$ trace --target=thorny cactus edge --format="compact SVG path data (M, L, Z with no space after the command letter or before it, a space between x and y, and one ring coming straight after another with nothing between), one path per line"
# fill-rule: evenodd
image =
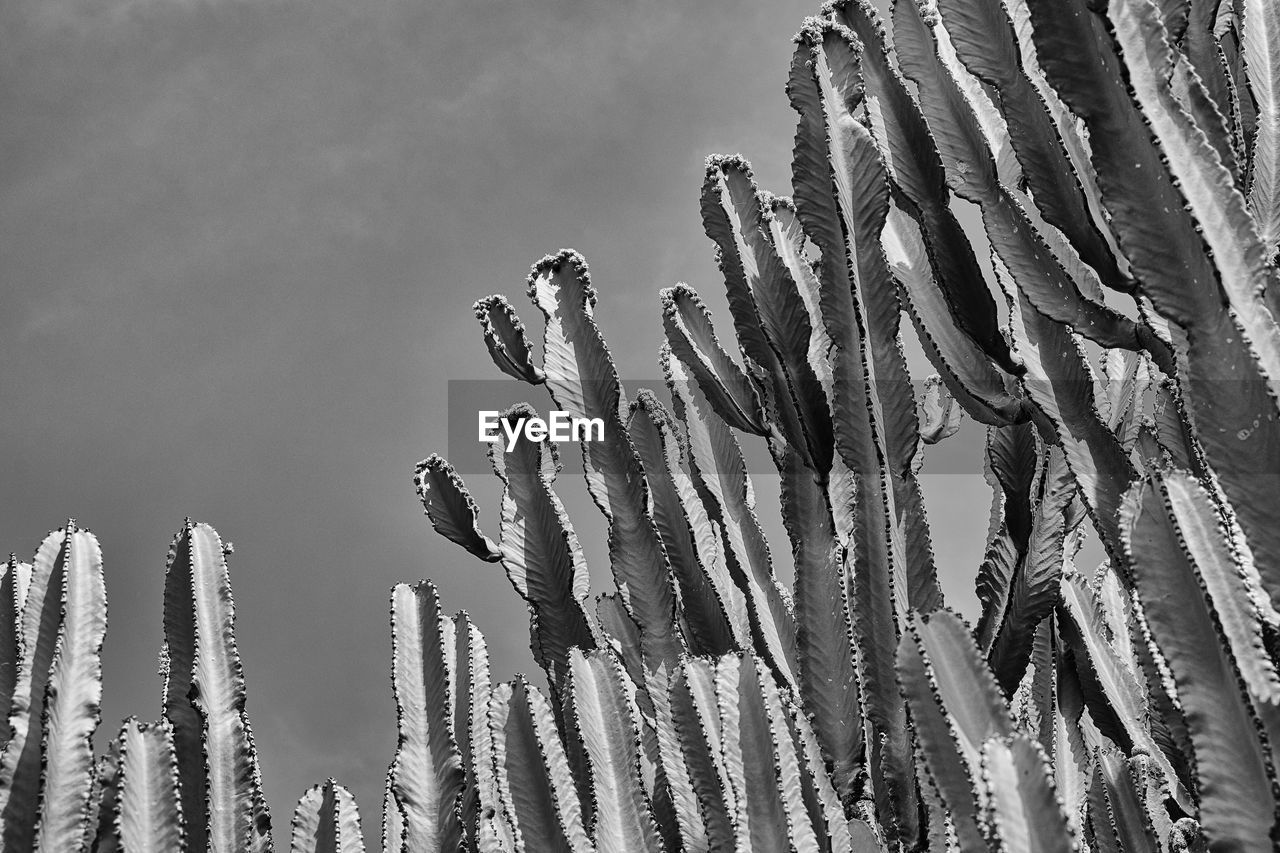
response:
M529 608L531 648L547 682L492 683L484 637L465 612L449 618L429 581L392 590L393 677L399 739L385 787L381 846L390 851L831 851L1265 851L1280 841L1275 744L1280 741L1280 408L1277 248L1280 243L1280 8L1266 0L946 0L892 3L890 30L866 0L838 0L803 24L786 85L797 118L790 199L761 191L742 157L709 158L700 211L725 281L733 334L718 334L698 293L682 284L661 293L665 392L626 397L595 318L598 297L581 256L566 250L535 265L527 291L543 320L542 345L501 295L476 302L486 347L502 372L548 391L556 409L606 423L604 439L582 444L586 484L605 521L616 591L591 597L585 556L555 486L561 463L551 444L525 441L489 454L504 491L493 539L463 481L439 455L418 465L416 485L432 526L482 560L499 564ZM128 720L106 757L93 757L106 603L97 539L71 522L45 539L30 565L11 557L0 580L0 700L10 715L0 754L0 850L271 850L270 833L238 657L225 549L213 528L188 521L175 539L165 586L165 719L152 725ZM970 627L943 602L917 470L925 446L948 439L964 416L986 426L983 464L994 493L987 544L974 581L982 613ZM364 851L356 801L332 779L304 793L292 818L292 851ZM794 587L777 581L788 555L770 553L739 442L763 439L779 474ZM904 315L936 371L917 400L900 339ZM1091 530L1107 556L1096 569L1075 564ZM978 212L980 235L961 225L956 199ZM517 421L537 413L525 404L503 415Z

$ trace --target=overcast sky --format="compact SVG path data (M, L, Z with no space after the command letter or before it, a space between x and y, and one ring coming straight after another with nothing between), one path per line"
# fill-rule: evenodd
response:
M186 514L212 524L237 547L231 565L250 706L276 831L285 839L292 805L307 785L333 775L358 795L367 834L376 838L383 777L396 745L389 673L388 589L397 581L433 577L451 610L468 609L487 633L499 679L532 668L524 610L497 566L480 563L431 532L411 487L413 463L446 444L446 380L496 378L469 306L489 292L507 292L528 323L537 317L522 291L530 263L565 245L585 253L601 296L597 316L624 375L653 378L661 331L656 291L683 279L705 294L725 335L730 331L711 243L702 235L696 199L706 154L737 151L751 159L763 186L786 194L794 119L783 93L793 32L817 3L644 0L587 3L564 0L9 0L0 4L0 449L0 547L29 559L44 533L72 515L99 535L105 556L110 619L105 653L104 729L113 735L124 715L159 716L162 577L168 544ZM932 476L926 484L950 600L968 609L988 511L977 468L967 476ZM582 477L561 478L593 563L594 591L605 590L600 518L582 498ZM488 532L497 532L495 478L470 474Z

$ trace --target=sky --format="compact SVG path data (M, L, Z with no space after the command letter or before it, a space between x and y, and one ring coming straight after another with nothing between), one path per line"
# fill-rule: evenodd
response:
M752 161L761 185L786 195L794 120L784 92L792 35L817 2L489 0L7 0L0 10L0 548L29 560L45 532L73 516L102 541L109 606L102 735L112 737L124 716L159 717L162 579L169 542L186 515L214 525L235 547L230 566L251 719L277 834L285 839L292 806L307 786L333 775L357 795L369 839L377 838L384 773L396 747L390 682L389 591L394 582L433 578L449 611L467 609L487 633L496 679L533 669L524 608L497 566L479 562L431 531L411 484L414 462L446 446L449 411L448 381L497 379L470 308L476 298L503 291L535 330L537 314L523 294L529 265L564 246L585 254L601 299L596 314L624 377L654 378L661 330L657 290L684 280L702 292L727 338L730 330L712 244L701 232L697 200L705 156L738 151ZM970 613L989 499L976 455L982 431L970 423L952 442L969 450L969 468L926 461L925 487L948 600ZM566 470L559 482L591 561L594 592L608 589L601 519L587 501L580 474ZM494 476L467 472L486 530L496 537L499 491ZM769 477L758 487L775 553L785 562L785 539L768 511ZM529 388L529 400L545 409L545 392Z

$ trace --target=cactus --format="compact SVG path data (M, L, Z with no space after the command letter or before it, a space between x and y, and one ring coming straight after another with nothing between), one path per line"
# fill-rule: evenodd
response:
M165 659L164 714L173 729L181 803L188 845L194 849L266 851L271 850L270 819L262 792L256 750L245 709L245 683L234 635L234 610L223 542L212 527L187 520L171 544L164 594Z
M449 617L429 580L391 590L396 755L386 777L381 836L385 853L790 851L794 853L1270 850L1280 843L1280 523L1280 340L1276 254L1280 238L1280 19L1271 3L1131 0L893 0L891 36L868 0L832 0L797 35L786 91L797 114L790 199L761 190L741 156L709 157L699 207L725 283L733 335L721 335L696 291L682 283L660 293L664 388L626 396L596 318L599 297L583 257L566 249L533 266L527 292L544 320L541 344L502 295L475 303L485 345L501 372L548 392L555 408L605 422L604 438L582 443L587 489L604 518L615 590L592 598L587 562L556 486L561 460L549 441L490 448L503 499L492 539L461 476L435 454L418 465L414 481L432 527L484 562L498 563L529 609L531 653L546 677L492 684L484 635L465 613ZM174 540L164 589L164 720L126 723L106 756L93 758L106 601L97 539L71 522L44 540L30 566L11 557L0 578L0 850L269 850L272 844L236 643L225 545L211 526L187 522ZM966 416L987 428L982 461L994 494L986 548L974 575L980 610L972 627L943 600L918 471L927 447L951 439ZM362 851L365 845L354 798L332 779L303 793L292 820L292 851ZM761 439L782 483L777 507L757 503L742 445ZM904 314L934 370L916 392L901 340ZM762 530L767 514L781 520L791 551L772 553ZM1106 551L1097 569L1076 565L1091 534ZM982 233L970 235L956 212L975 210ZM515 422L537 414L527 402L502 414Z
M166 720L149 726L130 719L123 725L119 739L118 775L116 780L117 798L113 804L116 824L114 828L120 849L128 851L177 851L185 849L178 776L172 729Z
M69 849L79 844L87 830L94 764L91 738L98 725L102 686L100 659L106 624L106 603L101 553L96 537L69 520L63 529L49 533L32 560L17 638L18 661L5 661L17 669L9 713L10 735L0 762L0 814L4 822L0 848L14 851L28 849ZM11 588L18 596L25 570L11 558L7 573L15 582Z
M331 779L320 785L313 786L302 796L295 811L292 824L291 853L364 853L365 849L357 806L351 793Z

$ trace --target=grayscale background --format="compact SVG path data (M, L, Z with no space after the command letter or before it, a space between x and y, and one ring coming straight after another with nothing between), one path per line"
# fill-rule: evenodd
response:
M395 748L395 715L390 690L389 589L395 581L434 578L450 610L468 609L488 635L496 679L533 669L525 611L498 566L479 562L432 532L411 487L414 462L446 447L448 419L476 413L448 411L447 381L496 379L470 308L477 297L504 291L536 331L538 315L523 294L528 267L546 253L570 246L585 254L601 296L597 316L624 377L658 377L659 289L684 280L703 293L725 338L731 333L711 243L701 232L697 199L706 154L738 151L751 160L762 187L788 193L793 119L784 91L793 33L818 3L648 0L10 0L0 7L0 548L29 559L44 533L72 515L101 538L109 599L102 747L126 715L159 716L162 579L168 543L186 515L213 524L235 547L231 569L252 720L278 834L306 786L332 775L358 795L367 834L376 838L384 773ZM981 431L970 424L942 450L968 462L940 467L930 454L923 480L950 603L969 613L990 503L979 465ZM580 473L567 469L559 482L592 562L593 590L608 589L601 519L586 498ZM467 476L489 534L497 536L497 480L478 471ZM777 477L760 476L756 487L779 563L788 562L775 508ZM545 410L546 392L528 388L528 399Z

